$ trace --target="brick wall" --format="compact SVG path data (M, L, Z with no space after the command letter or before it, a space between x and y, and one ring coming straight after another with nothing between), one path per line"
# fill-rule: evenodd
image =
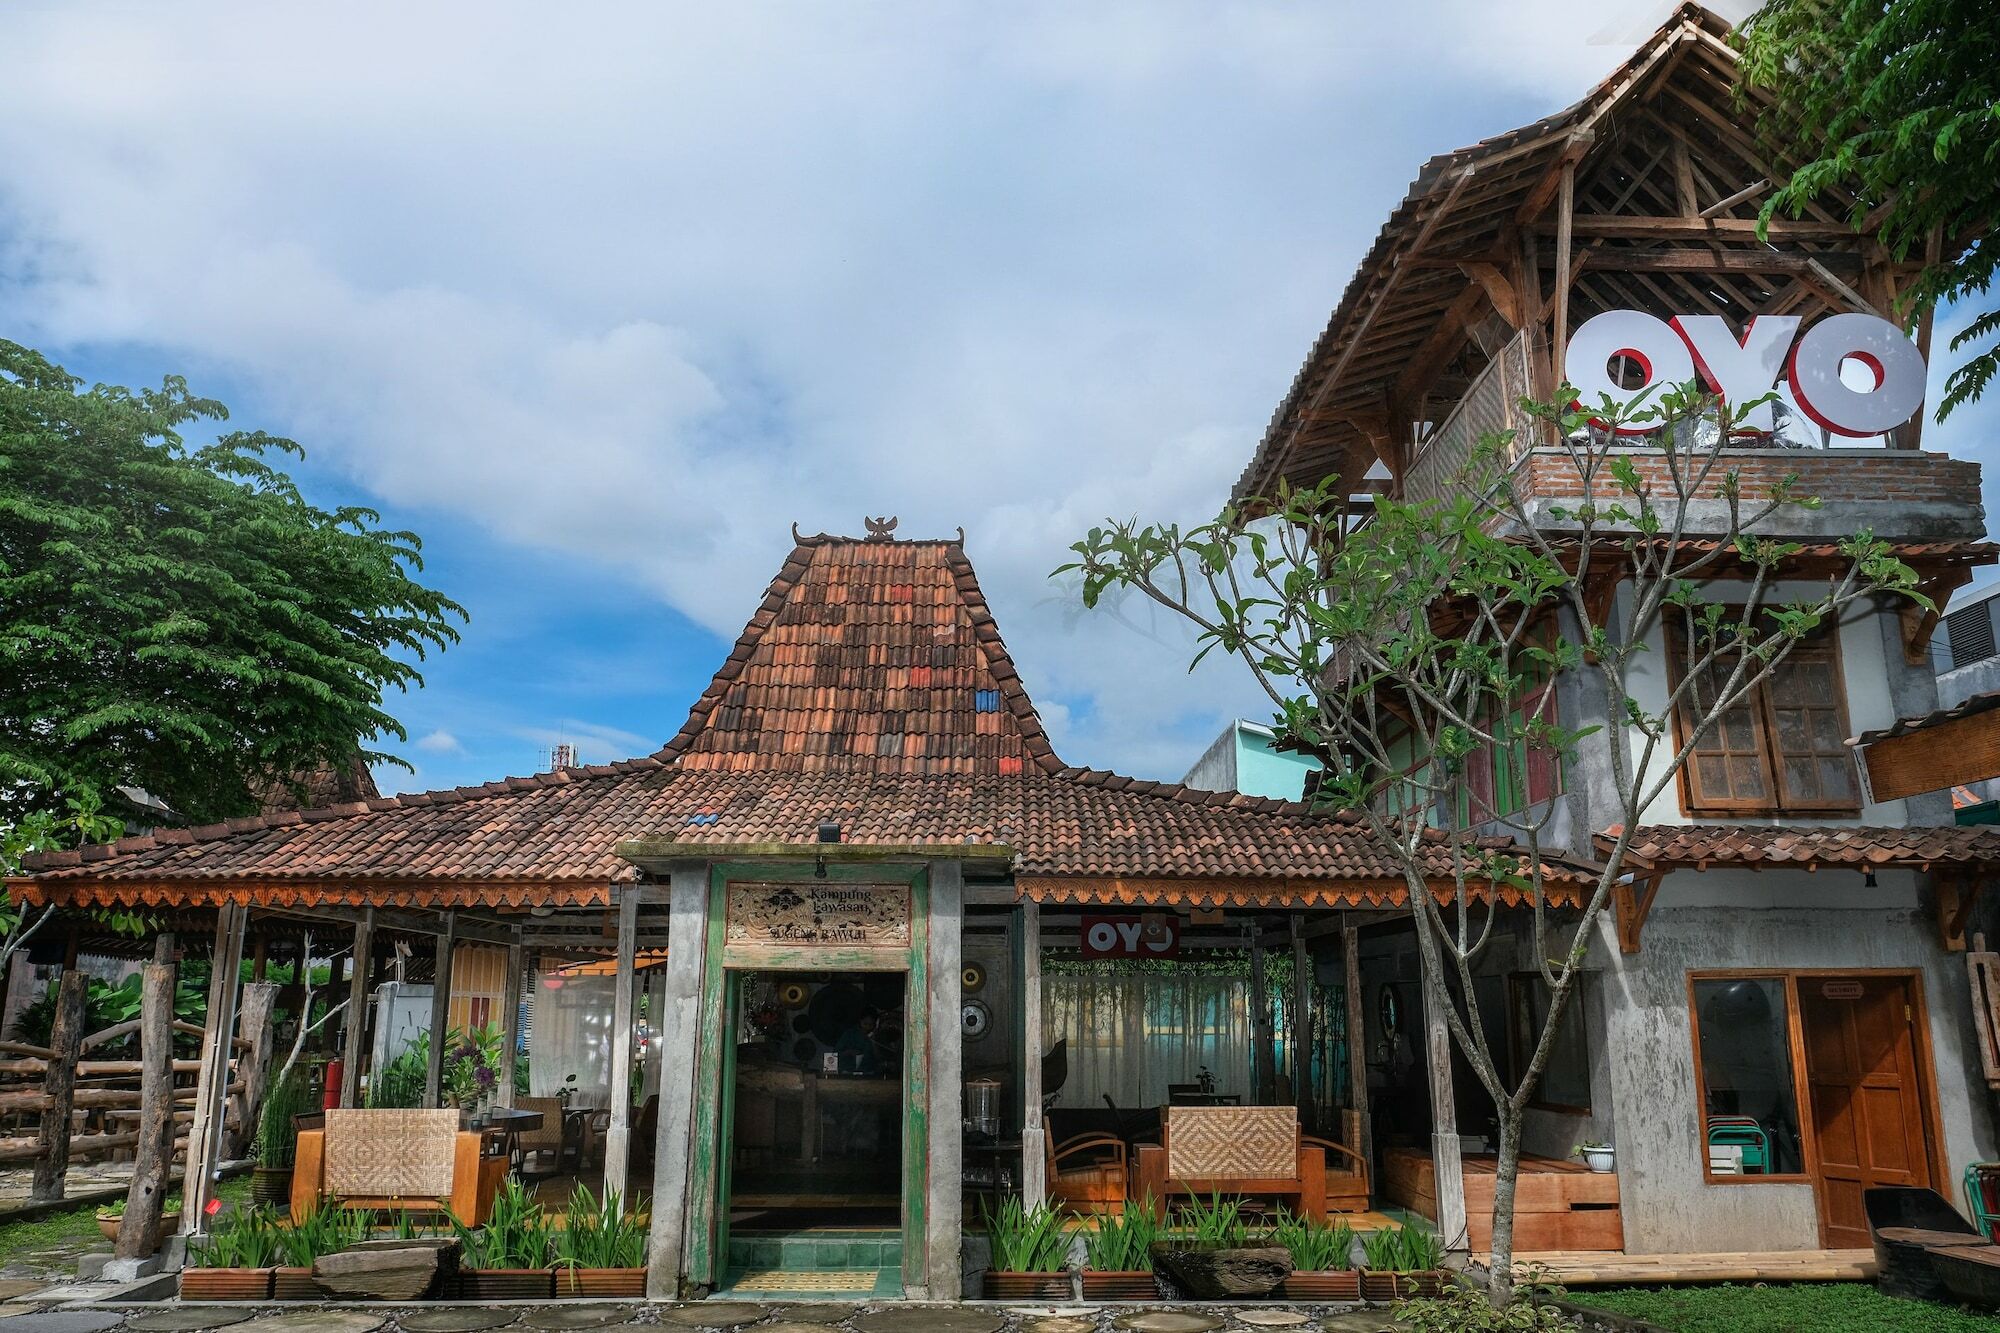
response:
M1726 466L1713 473L1704 498L1717 498L1725 470L1737 471L1745 500L1768 494L1777 482L1790 474L1798 477L1794 495L1830 503L1857 502L1977 504L1980 492L1979 464L1936 453L1878 448L1818 450L1732 450ZM1523 497L1583 498L1582 480L1567 455L1556 449L1537 449L1524 456L1516 471ZM1656 452L1635 449L1632 454L1642 476L1650 481L1655 502L1670 499L1674 493L1663 456ZM1600 475L1597 488L1600 499L1616 495L1615 484Z

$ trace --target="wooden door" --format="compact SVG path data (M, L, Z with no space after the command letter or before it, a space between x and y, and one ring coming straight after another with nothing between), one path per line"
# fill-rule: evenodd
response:
M1833 1248L1868 1248L1870 1238L1863 1206L1863 1191L1874 1186L1931 1186L1934 1178L1924 1126L1928 1091L1922 1087L1914 1027L1915 1008L1910 979L1902 976L1799 977L1797 983L1811 1115L1817 1146L1817 1199L1824 1245Z

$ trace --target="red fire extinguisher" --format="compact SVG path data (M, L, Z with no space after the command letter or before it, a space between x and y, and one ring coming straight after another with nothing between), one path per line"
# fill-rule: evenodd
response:
M341 1090L343 1082L343 1059L336 1058L328 1060L324 1067L324 1084L322 1100L323 1109L331 1109L339 1107Z

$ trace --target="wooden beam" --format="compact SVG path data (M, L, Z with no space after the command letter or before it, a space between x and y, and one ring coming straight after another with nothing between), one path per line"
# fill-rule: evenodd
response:
M1898 608L1906 663L1912 666L1923 666L1928 660L1928 650L1936 628L1945 612L1952 594L1971 581L1973 574L1970 568L1959 567L1947 569L1919 582L1917 590L1933 604L1927 609L1905 599Z
M238 1030L240 1042L248 1044L248 1049L239 1063L237 1079L243 1086L235 1132L226 1136L230 1146L229 1156L237 1158L247 1156L256 1136L259 1111L271 1070L274 1041L274 1025L279 987L273 983L253 981L242 986L239 1009Z
M1553 373L1557 384L1566 382L1566 349L1570 292L1574 277L1571 265L1571 255L1574 218L1574 163L1564 163L1559 184L1555 264L1557 283L1553 298L1553 323L1551 351Z
M231 902L219 905L202 1054L204 1066L198 1078L194 1119L190 1130L183 1186L183 1235L203 1234L208 1227L207 1202L214 1194L228 1087L239 975L244 942L245 908Z
M1248 1102L1253 1105L1264 1105L1273 1079L1272 1041L1264 950L1254 939L1250 949L1250 1032L1252 1048L1250 1054L1251 1093Z
M686 862L669 868L670 891L668 965L658 1023L662 1074L647 1259L647 1295L653 1300L679 1297L689 1207L693 1108L696 1095L695 1076L706 952L704 946L709 908L708 868L705 862Z
M1309 1114L1314 1105L1311 1095L1309 1045L1312 1028L1310 1011L1312 965L1302 928L1301 913L1291 912L1287 921L1293 964L1292 1007L1292 1028L1289 1044L1294 1105L1299 1109L1301 1124L1313 1127Z
M1639 953L1643 927L1652 907L1665 872L1656 871L1643 877L1635 876L1615 886L1613 892L1615 921L1621 954L1631 955Z
M1484 286L1473 282L1437 320L1430 334L1411 356L1391 391L1390 398L1399 416L1417 419L1416 409L1422 405L1426 392L1444 366L1466 341L1469 322L1487 299Z
M344 1108L358 1107L369 1000L369 981L372 968L374 940L374 909L365 909L354 931L352 951L352 969L349 987L339 1105ZM310 961L301 958L302 973Z
M1702 210L1700 215L1704 218L1714 218L1726 213L1732 208L1768 191L1772 183L1767 179L1761 179L1721 199Z
M1426 981L1423 985L1427 1069L1433 1113L1432 1149L1438 1233L1446 1251L1464 1252L1470 1248L1461 1148L1456 1121L1451 1039L1444 1012L1432 998L1432 986Z
M1933 878L1940 946L1947 952L1962 953L1966 948L1965 932L1983 887L1983 881L1977 878L1952 874L1941 874Z
M1520 294L1497 263L1486 261L1469 261L1457 266L1476 281L1485 292L1494 309L1511 328L1522 328L1523 318Z
M1769 241L1774 244L1804 241L1862 240L1861 234L1843 225L1773 219L1760 237L1758 220L1697 215L1663 216L1614 215L1586 213L1574 218L1574 232L1577 236L1605 239L1711 241L1736 243ZM1548 226L1538 228L1546 233Z
M1367 1073L1367 1021L1359 958L1359 926L1347 923L1349 919L1344 913L1341 929L1347 1033L1349 1094L1351 1103L1358 1114L1358 1141L1351 1145L1368 1165L1371 1180L1375 1178Z
M501 1107L512 1108L515 1104L520 1035L519 1022L525 954L523 946L517 941L507 947L506 971L501 999L503 1044L499 1074L498 1100Z
M632 1107L633 1032L635 1016L635 970L639 894L629 887L619 892L616 965L612 1019L609 1104L610 1118L605 1138L603 1197L629 1200L627 1185Z
M52 1056L43 1075L43 1094L47 1102L39 1117L38 1146L31 1182L30 1199L38 1203L64 1199L72 1127L71 1123L78 1060L82 1047L88 979L80 970L64 969L57 984L51 1043Z
M1828 255L1810 258L1797 254L1746 248L1714 251L1702 249L1640 250L1601 247L1592 250L1591 269L1615 272L1706 273L1768 273L1807 275L1816 273L1815 264L1825 268L1830 263L1844 264L1850 259L1858 271L1859 257Z
M452 975L455 958L455 914L447 912L445 920L445 931L437 937L431 1002L430 1039L423 1104L431 1109L444 1106L442 1085L443 1063L449 1028L449 1009Z
M1523 201L1514 214L1515 223L1521 225L1531 224L1538 219L1558 193L1564 175L1571 172L1589 151L1595 140L1594 131L1586 128L1572 133L1550 167Z
M168 1188L174 1132L172 1023L176 968L169 962L157 961L144 967L141 986L141 1118L134 1139L134 1167L115 1251L117 1258L142 1259L152 1254L161 1240L159 1233L164 1198Z

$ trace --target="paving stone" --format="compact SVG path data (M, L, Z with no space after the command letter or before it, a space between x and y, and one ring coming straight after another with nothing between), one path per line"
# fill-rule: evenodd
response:
M1096 1333L1096 1321L1090 1317L1071 1315L1053 1315L1027 1319L1022 1326L1022 1333Z
M1319 1322L1323 1333L1379 1333L1409 1327L1394 1322L1386 1311L1357 1311L1348 1313L1321 1315Z
M628 1321L631 1312L630 1308L614 1305L597 1304L593 1305L556 1305L530 1311L519 1321L527 1328L559 1333L569 1330L594 1329Z
M1224 1326L1224 1319L1208 1314L1190 1311L1155 1310L1135 1312L1119 1316L1114 1322L1114 1328L1132 1333L1208 1333Z
M85 1310L40 1310L0 1320L0 1329L8 1333L107 1333L123 1322L124 1314Z
M843 1323L859 1311L859 1306L852 1302L838 1303L821 1303L781 1306L773 1312L775 1320L793 1323L824 1326Z
M29 1296L45 1287L47 1283L38 1279L30 1278L0 1280L0 1300L12 1300L19 1297Z
M1234 1316L1240 1323L1260 1328L1285 1328L1302 1326L1310 1322L1310 1317L1296 1310L1268 1309L1234 1312Z
M266 1316L233 1326L240 1333L373 1333L385 1323L383 1314L346 1310L306 1310Z
M480 1333L510 1325L518 1312L511 1309L486 1309L467 1307L439 1307L398 1312L397 1323L407 1333Z
M130 1320L125 1326L129 1333L190 1333L237 1324L247 1320L253 1312L238 1307L189 1305L141 1314Z
M1006 1324L1006 1316L998 1312L957 1307L906 1307L888 1308L857 1316L852 1325L861 1333L998 1333Z
M694 1328L732 1328L751 1323L765 1316L771 1307L741 1302L704 1302L663 1310L660 1315L661 1323L675 1327Z
M754 1325L753 1333L824 1333L829 1325L825 1320L816 1322L782 1319L771 1323Z

